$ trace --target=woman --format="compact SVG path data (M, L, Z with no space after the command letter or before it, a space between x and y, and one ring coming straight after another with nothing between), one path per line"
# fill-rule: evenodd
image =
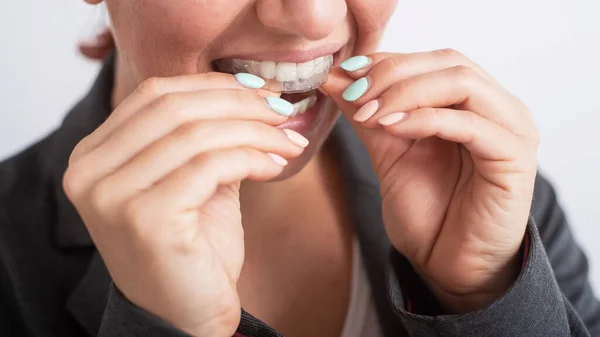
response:
M116 51L111 52L92 90L66 117L62 126L48 137L0 165L1 336L349 336L600 336L600 305L588 284L586 259L574 241L551 186L536 173L537 132L527 108L466 57L452 50L405 54L374 53L396 1L388 0L256 0L220 1L106 0ZM98 57L111 40L106 37L83 51ZM103 0L85 0L98 5Z

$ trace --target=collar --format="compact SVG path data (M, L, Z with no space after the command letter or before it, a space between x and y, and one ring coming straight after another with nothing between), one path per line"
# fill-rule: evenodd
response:
M342 116L337 122L327 141L340 165L342 177L346 188L346 196L368 275L375 304L386 336L398 336L403 329L394 314L386 290L386 268L391 246L384 229L381 211L381 200L378 181L371 165L369 155L348 121ZM57 244L62 247L87 247L94 245L78 213L66 196L62 188L62 178L66 169L71 152L79 141L94 131L109 116L114 77L115 56L113 53L105 62L91 90L68 114L55 134L51 150L51 167L57 215L56 232ZM110 276L98 252L94 251L89 267L79 284L75 287L67 301L67 308L92 336L97 334L108 296L110 281ZM241 327L257 324L250 319L242 317Z
M109 116L111 109L111 102L114 74L115 55L113 54L107 59L90 91L66 116L61 125L54 135L50 151L49 161L56 211L56 226L55 239L58 247L73 248L92 246L93 243L77 211L67 197L62 187L62 179L67 167L71 152L82 139L93 132Z

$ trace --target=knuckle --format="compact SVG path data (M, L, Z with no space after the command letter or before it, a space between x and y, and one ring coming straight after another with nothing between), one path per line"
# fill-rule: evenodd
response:
M161 235L159 232L159 228L152 224L161 223L167 225L164 219L157 219L161 216L157 214L149 214L147 205L143 198L129 201L124 208L123 215L126 225L124 229L128 232L129 236L137 243L139 247L144 247L152 249L157 246Z
M256 160L260 155L264 155L262 152L256 149L250 148L246 148L248 149L242 149L244 150L240 153L242 161L243 162L256 162Z
M454 70L455 74L461 77L465 78L469 78L477 74L475 70L472 68L466 65L457 65L452 68Z
M410 97L411 89L411 81L410 79L406 79L400 81L395 84L394 83L393 90L394 96L401 98L406 96ZM385 94L384 94L383 96L389 96Z
M243 90L232 90L232 93L230 99L232 99L235 104L239 105L248 104L249 102L247 92Z
M219 72L207 72L209 73L204 73L201 75L201 79L207 82L214 83L218 83L223 81L224 76L229 76L233 77L233 75Z
M62 183L63 189L65 193L69 200L73 201L78 200L80 196L82 191L82 187L80 182L79 171L72 166L69 166L65 172L63 176Z
M146 95L154 97L159 96L162 94L165 86L164 83L166 79L158 77L152 77L145 80L137 87L136 92L141 95Z
M196 143L200 136L202 136L210 138L211 135L206 132L216 131L202 127L202 123L196 122L191 122L189 123L185 123L176 128L173 132L169 133L168 137L184 147L191 146Z
M170 118L174 118L180 120L186 120L187 116L187 112L186 109L182 109L181 106L180 98L177 93L167 93L156 98L150 105L149 109L159 114L169 114Z
M444 118L444 114L442 110L433 108L428 108L430 112L428 112L431 117L430 119L431 121L431 127L436 128L440 126L441 125Z
M97 213L103 214L109 212L113 207L113 200L111 192L113 189L109 184L104 181L101 181L91 188L88 199L90 204Z
M280 139L286 135L282 132L273 132L274 130L268 127L264 124L260 122L252 122L248 123L248 126L244 127L244 132L247 132L247 136L249 140L259 140L264 137L268 137L270 139L275 139L273 138Z
M158 98L154 100L152 104L154 108L161 110L174 110L178 101L178 99L177 94L173 93L168 93L158 97Z
M424 118L421 118L424 127L428 133L435 132L438 128L442 122L443 114L441 110L434 108L430 107L426 107L418 110L418 114L419 114Z
M468 66L464 65L458 65L453 67L452 66L452 70L456 79L457 85L464 88L471 86L474 82L478 80L479 76L476 70Z
M231 160L240 163L240 165L246 165L250 167L256 163L255 154L261 151L250 148L241 148L227 154L230 156ZM219 169L225 169L225 167L220 167L223 165L221 160L218 160L221 158L215 158L215 164L213 165L219 166Z
M197 156L189 163L191 166L199 171L205 171L214 172L218 170L218 167L221 161L220 158L221 156L216 152L208 152Z
M69 165L73 164L84 152L88 142L89 136L86 136L76 145L71 153L68 161Z
M532 143L536 150L538 148L541 142L541 135L539 131L535 126L529 136L529 139L530 137Z
M458 51L454 49L450 48L445 48L435 51L435 52L441 55L441 56L457 62L463 62L468 59L465 55Z
M385 59L385 60L381 62L384 63L384 68L389 69L391 69L401 67L405 64L406 56L402 54L396 54L398 55L393 55Z
M423 115L430 119L437 119L439 118L441 113L440 112L438 109L431 107L425 107L420 109L419 108L418 112Z
M123 213L122 215L129 227L137 228L142 224L146 222L147 217L145 211L147 207L146 207L144 202L140 201L140 199L134 199L129 201L124 205L123 209Z

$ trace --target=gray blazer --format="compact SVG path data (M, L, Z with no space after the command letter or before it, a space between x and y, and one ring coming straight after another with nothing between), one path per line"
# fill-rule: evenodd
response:
M27 336L43 337L56 336L138 336L177 337L185 334L131 303L114 287L104 264L76 211L63 192L61 182L70 153L78 141L98 127L109 114L114 67L114 54L106 63L91 91L67 116L59 129L24 151L0 164L0 336L12 337ZM328 141L341 165L347 199L361 247L383 333L386 337L421 336L600 336L600 302L595 298L588 280L588 266L585 256L574 240L553 189L543 177L537 177L533 206L522 251L525 262L519 277L503 297L485 309L463 315L445 315L435 298L404 257L392 248L383 228L379 188L367 154L351 127L344 119L340 119ZM257 337L280 336L277 332L244 310L236 336ZM410 297L412 310L408 312L406 304Z

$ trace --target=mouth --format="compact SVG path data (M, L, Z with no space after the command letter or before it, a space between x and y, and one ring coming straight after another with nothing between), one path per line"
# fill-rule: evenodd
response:
M223 58L212 62L212 66L215 71L233 74L244 73L249 73L263 78L267 83L269 90L282 93L281 98L293 104L295 110L286 123L280 127L290 128L305 135L315 128L324 117L320 112L323 110L325 97L316 89L327 81L328 74L330 69L339 57L340 52L339 48L336 52L319 56L299 63L289 62L278 62L273 60L237 58Z
M334 53L321 56L301 63L287 62L278 62L270 60L256 60L237 58L223 58L212 62L213 70L220 72L233 74L244 73L249 73L262 78L267 81L269 90L282 93L282 98L294 104L294 112L292 116L304 113L316 104L317 96L318 91L316 89L327 81L328 73L339 55L339 50Z

